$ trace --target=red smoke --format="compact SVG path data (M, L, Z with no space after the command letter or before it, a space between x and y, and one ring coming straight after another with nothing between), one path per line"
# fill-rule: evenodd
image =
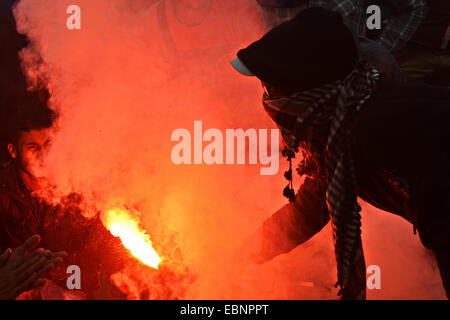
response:
M186 7L173 7L174 1L166 1L165 8L143 0L59 0L21 0L15 12L19 30L31 39L31 46L23 52L24 68L30 78L39 77L46 79L52 96L52 107L59 111L58 132L51 152L46 161L46 172L57 186L59 195L72 191L82 193L87 201L86 216L93 214L92 207L102 211L124 205L135 208L143 214L142 223L157 246L180 252L183 263L196 278L191 282L180 282L180 296L195 299L237 298L266 299L336 299L336 274L331 234L329 226L303 246L262 266L244 266L231 276L227 271L239 263L229 259L229 255L251 231L285 203L282 193L284 160L277 176L260 176L260 165L173 165L170 156L174 143L170 141L171 132L179 127L193 130L193 120L202 120L205 127L223 130L227 128L273 128L260 103L262 91L257 80L240 77L227 63L235 56L236 51L261 35L264 29L260 10L254 0L214 0L199 13L185 12ZM363 238L367 264L380 265L382 274L382 290L368 292L368 298L380 299L401 298L445 298L435 263L413 234L411 226L395 217L364 205L363 218ZM82 30L67 30L66 25L66 7L79 4L82 14ZM201 8L207 1L184 1ZM36 64L36 52L42 57L43 64ZM152 288L150 275L144 285ZM184 15L188 21L179 21Z

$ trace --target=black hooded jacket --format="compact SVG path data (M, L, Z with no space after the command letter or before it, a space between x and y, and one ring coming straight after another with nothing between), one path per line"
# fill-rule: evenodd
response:
M423 244L435 252L447 292L449 288L450 258L450 154L450 90L387 80L378 80L377 88L355 117L350 126L349 138L356 173L357 195L376 207L402 217L413 224L418 231ZM239 52L238 56L247 68L264 83L265 87L283 97L288 97L293 93L320 87L346 77L358 60L359 56L350 32L343 26L341 17L331 12L316 8L303 11L300 18L295 18L270 31L262 38ZM260 260L269 260L279 254L288 252L320 231L329 221L325 187L322 177L312 175L307 178L296 195L296 200L286 205L265 221L258 231L262 237ZM308 123L304 123L304 132L308 132Z

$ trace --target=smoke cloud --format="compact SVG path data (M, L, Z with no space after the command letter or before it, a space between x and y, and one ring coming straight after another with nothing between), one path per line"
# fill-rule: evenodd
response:
M193 132L193 121L201 120L205 129L214 128L221 130L237 128L273 129L273 125L260 104L262 89L255 79L241 77L229 65L237 50L261 36L264 31L262 16L256 1L246 0L183 1L89 0L21 0L15 8L18 30L29 37L31 45L21 53L24 69L31 83L43 78L51 94L51 105L60 115L52 149L46 160L45 171L57 187L56 196L74 191L81 193L86 201L86 216L118 206L126 205L142 212L141 221L155 245L169 256L175 251L180 253L178 257L193 276L192 282L184 283L180 298L203 299L336 299L336 273L330 226L326 227L313 239L289 253L260 266L242 265L230 258L236 247L269 216L285 203L281 191L285 184L282 173L287 167L281 159L279 174L272 176L260 176L260 165L174 165L170 156L174 144L169 138L175 129L185 128ZM363 213L363 238L367 264L380 265L382 274L382 290L368 291L368 297L374 299L445 298L436 265L406 222L365 205ZM81 10L81 30L70 30L66 28L67 8L77 4ZM142 283L152 289L151 276Z

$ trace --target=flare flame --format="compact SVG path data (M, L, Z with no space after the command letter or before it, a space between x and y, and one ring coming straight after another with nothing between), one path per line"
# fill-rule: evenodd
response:
M125 247L138 259L145 264L155 269L158 269L158 265L162 260L154 249L149 235L139 225L139 221L131 215L129 211L125 209L118 208L109 210L105 216L105 226L115 237L119 237Z

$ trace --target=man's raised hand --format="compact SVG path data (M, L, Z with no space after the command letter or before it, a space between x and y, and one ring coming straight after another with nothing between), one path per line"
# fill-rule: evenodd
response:
M0 255L0 299L5 300L10 299L14 299L23 292L27 291L45 284L45 280L40 278L50 272L68 254L62 251L53 253L49 250L40 249L34 249L40 241L40 235L34 235L28 239L20 246L13 251L8 249Z

